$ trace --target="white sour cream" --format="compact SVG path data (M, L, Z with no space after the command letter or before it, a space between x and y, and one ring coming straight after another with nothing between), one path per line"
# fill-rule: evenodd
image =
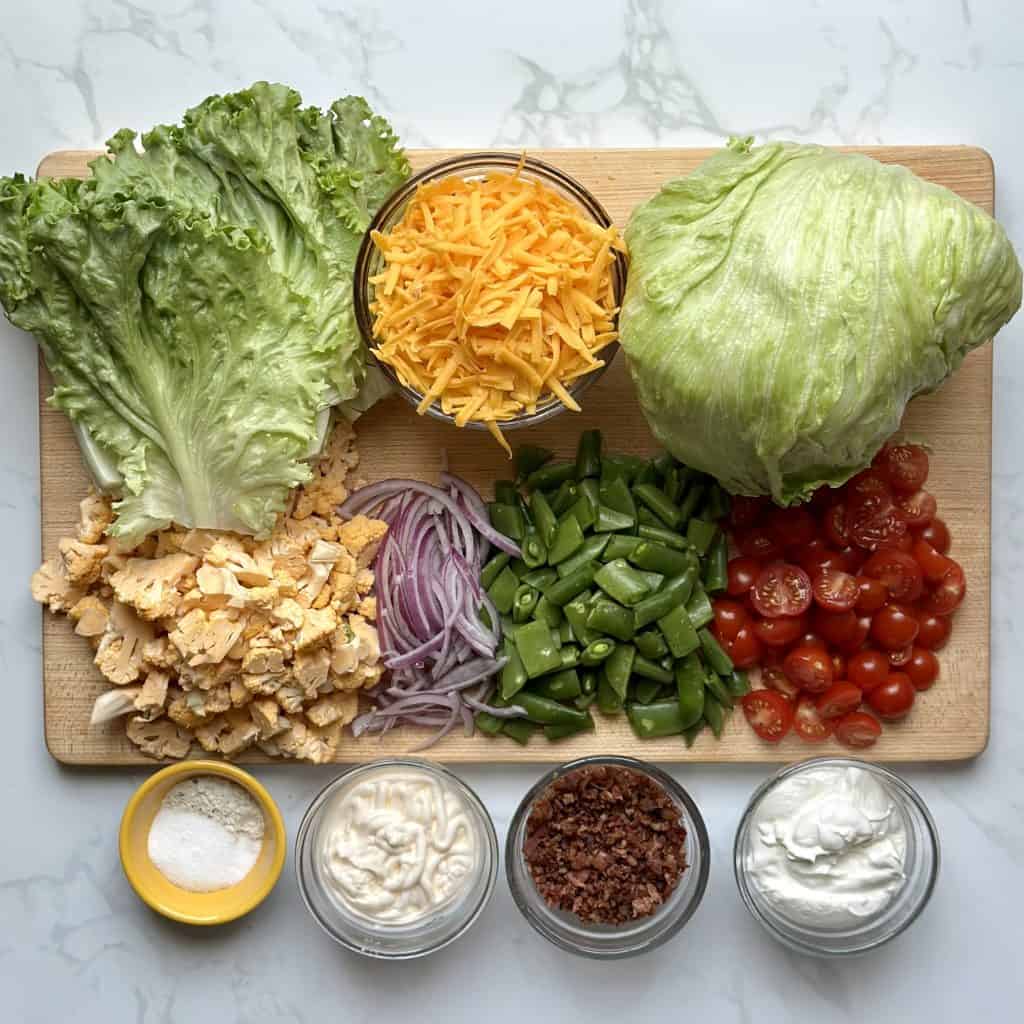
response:
M351 912L379 924L402 925L417 922L455 899L473 878L479 863L479 844L473 821L460 795L435 777L408 767L384 768L341 789L326 810L319 834L321 864L324 881L337 900Z
M822 766L797 773L783 780L761 800L752 818L745 863L749 880L783 917L804 928L842 930L858 927L885 910L905 883L907 835L905 820L882 783L868 771L855 767Z

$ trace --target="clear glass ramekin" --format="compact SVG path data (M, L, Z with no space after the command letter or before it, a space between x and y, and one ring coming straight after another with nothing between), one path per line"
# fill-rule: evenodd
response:
M785 767L770 777L754 792L738 826L734 846L734 872L740 895L749 912L774 938L796 952L827 958L859 955L877 948L903 932L917 919L928 903L936 882L940 864L940 846L935 824L926 806L915 790L896 774L878 765L852 758L821 757L811 759ZM750 877L747 853L753 818L761 801L783 781L801 773L821 767L854 767L870 773L883 786L904 819L907 835L905 882L887 908L857 927L846 930L815 929L801 925L784 916L760 891L754 879Z
M309 912L325 932L344 947L363 955L383 959L413 959L433 953L458 939L476 922L492 896L498 869L499 848L492 819L477 795L459 778L439 765L413 758L383 758L351 768L329 783L312 801L299 827L295 848L295 866L299 889ZM455 790L462 799L475 828L479 858L474 876L460 895L424 920L403 925L380 925L352 913L332 894L323 877L320 859L320 829L327 809L339 791L372 774L390 768L414 769L434 778Z
M631 758L615 756L591 756L566 763L543 776L524 796L509 826L505 850L506 875L513 899L530 925L553 944L569 952L594 959L618 959L634 956L658 947L676 935L695 913L707 886L710 863L710 850L707 830L701 813L687 791L670 776L653 765ZM663 789L678 807L682 824L686 831L686 868L671 896L654 914L620 926L586 924L573 914L551 908L537 890L523 852L527 822L536 800L552 782L579 769L599 765L626 768L645 776Z
M450 158L433 165L412 176L389 197L374 217L362 241L356 260L354 275L354 312L359 329L370 353L374 353L373 318L370 309L374 291L369 279L383 270L383 257L371 237L372 231L387 233L402 217L418 186L449 177L478 178L495 171L511 173L521 166L521 176L535 180L573 203L583 215L605 229L613 224L610 216L593 194L573 178L554 166L538 159L516 153L492 152L476 152ZM502 430L531 426L545 421L565 410L565 406L554 396L549 395L540 402L533 413L522 412L512 419L497 421ZM600 354L606 365L573 380L565 389L579 402L584 391L598 380L613 360L619 348L618 341L607 344ZM621 306L626 282L626 259L617 251L611 270L616 306ZM380 361L379 366L400 394L416 407L422 401L422 394L402 384L394 370ZM433 402L426 411L427 415L444 422L454 423L454 416L443 412L438 402ZM465 426L474 429L487 429L486 423L470 420Z

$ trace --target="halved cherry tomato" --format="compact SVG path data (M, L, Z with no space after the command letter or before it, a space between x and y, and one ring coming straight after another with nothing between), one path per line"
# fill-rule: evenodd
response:
M878 610L886 604L889 597L889 593L886 587L881 581L858 575L857 580L859 591L856 607L857 611L870 613Z
M790 702L777 691L766 689L758 689L749 692L741 698L741 704L747 721L760 738L768 742L779 742L790 730L793 720L793 708Z
M878 466L894 491L906 494L911 494L919 490L927 480L929 469L929 461L927 453L922 447L915 445L886 445L879 454Z
M871 621L865 616L859 616L855 611L835 612L828 612L818 607L814 613L812 620L814 630L822 636L826 642L845 652L852 652L858 649L867 637Z
M912 655L903 670L907 675L917 691L923 691L931 688L939 674L939 661L931 651L915 645L912 649Z
M844 548L850 544L850 537L847 522L847 514L845 502L840 501L830 506L823 517L823 525L825 537L829 543L838 548Z
M806 573L797 566L784 563L779 563L769 566L761 572L750 593L751 600L754 606L761 615L770 618L782 616L797 616L806 611L811 602L811 583Z
M939 582L928 591L920 601L920 610L940 615L951 615L963 601L966 591L966 583L963 571L959 564L950 560L952 564L946 571Z
M773 535L763 527L756 526L738 534L737 543L740 551L743 556L764 561L780 557L782 553L782 549Z
M809 693L817 694L825 691L833 683L833 668L831 659L826 651L820 648L799 646L793 649L784 659L783 670L790 681Z
M804 505L785 508L775 508L768 517L768 528L782 547L787 548L800 547L812 541L817 533L816 523L809 510Z
M948 528L943 520L935 518L928 525L916 533L917 538L928 543L938 552L944 554L948 552L951 542L951 538Z
M860 547L866 550L874 550L886 546L899 546L907 532L906 524L899 515L894 504L880 509L866 508L851 516L849 530L851 540Z
M827 546L823 540L816 538L795 551L793 555L794 559L812 580L825 567L836 567L840 561L840 557L837 552Z
M886 681L890 671L890 667L887 657L882 653L872 649L864 649L854 654L847 663L847 678L863 691L867 691Z
M821 717L828 719L839 717L858 708L862 700L862 691L853 683L846 681L841 681L835 683L817 699L816 706Z
M952 624L948 617L938 615L934 613L917 609L916 613L919 624L919 631L915 641L918 646L933 651L941 649L947 642L952 629Z
M787 677L781 667L769 667L762 670L761 681L764 686L779 693L788 699L795 701L801 692L800 688Z
M881 473L872 468L856 474L844 485L843 492L848 515L858 512L867 508L876 509L884 507L892 503L892 489Z
M727 592L730 596L737 597L745 595L753 585L762 568L761 564L756 559L745 557L738 557L728 561L728 573Z
M950 567L956 563L946 555L939 552L923 539L918 539L915 543L912 550L913 557L919 566L924 579L929 583L934 584L940 582Z
M730 505L729 522L734 530L741 530L751 527L760 521L770 504L766 498L735 495L730 498Z
M897 720L906 717L914 703L915 691L909 677L904 672L892 672L885 683L870 690L866 696L867 703L880 717L890 720Z
M733 638L724 642L723 646L736 668L745 669L752 668L760 662L761 656L761 646L752 628L748 625L741 628Z
M802 635L806 627L806 619L802 616L794 617L758 618L753 621L753 628L754 632L760 642L770 647L782 648L790 645Z
M908 664L912 656L913 649L912 644L899 650L895 650L888 652L888 660L891 666L895 668L902 668Z
M816 648L825 651L827 650L827 644L821 635L813 630L809 630L802 634L795 646Z
M859 594L859 588L855 577L838 569L822 568L813 579L812 584L813 597L820 606L828 611L835 612L849 611L855 607Z
M832 652L830 656L833 664L833 680L840 680L846 679L847 673L847 664L846 659L843 654L836 652Z
M874 717L864 712L853 711L840 718L837 723L835 733L838 740L848 747L860 749L872 746L876 742L882 731L882 726Z
M935 516L937 509L937 503L935 497L925 490L920 490L913 494L897 497L896 502L899 513L910 529L922 528L929 524Z
M923 591L923 579L921 565L910 555L892 548L883 548L874 552L867 560L862 568L862 575L879 580L885 587L891 597L897 601L915 601Z
M741 629L750 625L750 619L746 608L740 603L729 600L720 599L713 602L714 618L714 632L718 640L723 643L734 639Z
M826 741L833 733L835 726L834 721L822 717L812 697L806 694L799 698L794 712L793 725L794 729L803 740L814 743Z
M919 623L912 609L898 604L889 604L874 615L871 625L871 635L876 644L887 651L901 650L914 642L919 630Z

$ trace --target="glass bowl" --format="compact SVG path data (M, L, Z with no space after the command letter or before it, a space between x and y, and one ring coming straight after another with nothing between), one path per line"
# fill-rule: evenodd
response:
M906 930L918 917L928 903L936 882L940 864L939 840L934 822L919 795L901 778L885 768L856 759L823 757L808 760L783 768L768 779L754 792L738 826L734 847L734 871L741 898L752 916L776 939L797 952L827 958L859 955L878 948ZM806 771L821 767L855 767L870 773L883 787L904 819L907 837L904 883L887 907L855 928L840 930L811 928L785 917L776 906L765 897L748 871L748 847L754 815L761 801L783 781Z
M354 275L354 313L360 332L370 353L375 353L371 308L373 286L369 280L383 269L383 257L370 236L375 230L386 234L399 221L418 186L452 176L468 179L482 177L493 171L513 173L518 167L523 178L535 180L573 203L584 216L605 228L612 226L612 220L600 202L577 181L554 166L535 158L515 153L477 152L449 158L413 175L389 197L376 214L363 238L356 260ZM497 421L502 431L540 424L566 409L553 394L539 401L534 413L523 412L510 419ZM600 352L605 365L566 384L566 390L579 402L581 396L608 368L620 347L614 340ZM374 360L399 394L414 406L419 406L423 394L404 385L390 365ZM611 268L616 307L621 306L626 281L626 259L617 251ZM426 415L445 422L454 423L454 415L444 413L436 400L426 409ZM486 431L486 423L470 419L465 426Z
M678 933L694 914L702 899L707 885L710 862L709 840L703 817L689 794L670 776L654 766L632 758L613 756L591 756L572 761L549 772L530 789L521 802L510 824L505 849L506 875L514 902L532 927L552 943L566 951L594 959L619 959L637 955L660 946ZM654 914L620 926L587 924L571 913L551 908L537 890L523 853L527 822L536 800L553 781L576 770L597 765L606 765L630 769L645 776L663 788L679 809L681 821L686 830L686 869L670 897Z
M498 843L491 817L477 795L456 776L438 765L413 758L384 758L351 768L330 783L314 798L301 823L296 837L295 862L298 885L307 909L323 930L338 943L355 952L380 959L412 959L430 954L454 942L476 922L492 895L498 871ZM411 769L422 773L453 789L461 797L475 829L479 856L473 876L462 893L421 920L403 924L380 924L355 913L334 896L325 880L320 855L320 831L326 812L342 790L373 775L394 768Z

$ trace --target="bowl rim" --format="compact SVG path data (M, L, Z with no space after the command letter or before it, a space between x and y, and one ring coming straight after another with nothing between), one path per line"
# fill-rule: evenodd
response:
M489 904L494 893L499 867L500 848L493 819L484 802L470 785L442 764L412 755L398 755L391 757L386 756L348 766L321 788L312 798L295 833L294 848L294 868L296 884L303 903L310 916L328 937L347 950L376 960L393 961L415 960L428 956L448 946L466 934L478 920ZM442 941L409 951L393 952L367 948L352 941L330 926L311 901L303 868L303 851L312 831L312 827L333 790L365 771L394 766L412 767L440 777L453 784L477 813L484 826L484 842L489 858L486 882L477 904L467 918Z
M353 310L357 328L368 355L402 397L415 407L422 401L423 395L402 383L393 368L377 359L369 303L369 272L374 246L371 236L411 197L423 182L474 169L514 169L520 166L535 173L538 178L552 180L573 197L599 225L605 228L614 226L614 221L594 194L576 179L555 165L525 153L500 150L480 150L457 154L434 163L412 175L392 192L373 216L362 237L353 269ZM512 419L496 421L503 431L535 426L567 410L554 396L534 413L523 413ZM566 388L577 399L608 370L619 352L620 344L616 339L602 350L604 365L572 381ZM625 293L628 264L624 253L615 250L611 273L617 305L621 308ZM443 412L435 399L425 410L425 415L446 423L453 423L454 416ZM464 427L475 430L488 430L487 423L470 419ZM615 313L616 328L619 314Z
M522 915L535 931L554 945L573 954L596 960L612 960L623 959L646 953L663 945L675 937L696 913L705 896L710 874L711 849L708 831L703 815L687 789L673 777L655 764L631 757L619 755L590 755L556 766L542 776L524 795L509 822L504 852L507 883L514 902ZM516 837L524 825L536 799L553 781L572 772L593 765L611 765L637 771L661 785L677 804L685 809L687 832L692 835L699 854L695 887L688 901L682 905L675 919L649 940L640 940L630 948L603 950L583 947L550 929L538 916L531 905L532 901L545 902L535 886L528 891L513 878L513 865L525 860Z
M175 763L153 773L138 787L130 798L122 815L118 836L119 856L122 868L132 888L141 900L154 911L170 919L186 924L203 927L214 926L236 920L250 912L263 902L276 885L283 868L287 851L286 829L279 808L267 790L254 776L233 764L209 759L191 759ZM250 900L234 911L200 917L181 910L155 897L134 869L128 848L140 806L144 798L165 781L181 776L190 776L199 774L215 775L241 785L259 804L275 841L275 846L269 872Z
M921 795L898 774L883 765L858 758L838 755L811 757L782 766L759 784L752 794L738 822L733 845L733 874L741 900L750 914L773 938L794 951L821 958L836 959L855 957L879 949L906 931L920 916L930 902L936 886L941 867L941 844L935 822ZM853 767L866 770L899 792L920 815L933 856L930 872L925 888L913 910L900 925L878 939L862 942L846 950L825 949L810 939L782 932L771 917L765 914L754 901L744 865L745 841L754 812L762 800L777 784L790 777L814 768L829 767Z

